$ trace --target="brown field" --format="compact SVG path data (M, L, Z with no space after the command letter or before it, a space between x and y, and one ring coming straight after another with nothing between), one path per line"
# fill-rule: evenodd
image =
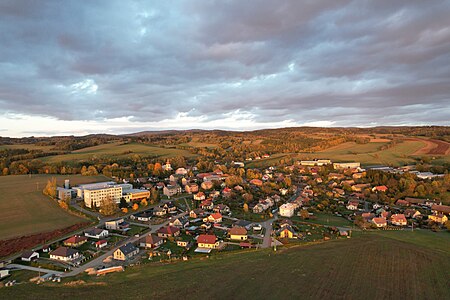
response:
M56 202L43 195L42 191L46 184L48 179L55 176L58 185L62 186L65 179L70 179L72 185L100 181L104 181L110 179L104 176L59 175L32 175L31 177L27 175L19 175L15 176L0 176L0 240L21 236L51 231L67 227L78 223L85 222L86 220L68 213L59 207Z
M425 146L414 153L413 155L449 155L450 153L450 143L448 143L444 141L431 139L411 138L407 138L404 140L420 141L425 143Z
M369 233L361 234L350 239L333 241L315 245L280 249L275 253L271 250L226 254L222 255L212 254L209 259L197 259L186 262L163 264L158 263L129 268L125 272L112 274L105 277L90 277L83 275L66 281L79 282L75 285L47 284L39 286L35 284L23 284L0 290L0 298L17 299L140 299L263 299L448 299L450 283L448 273L450 266L450 252L441 252L413 243Z

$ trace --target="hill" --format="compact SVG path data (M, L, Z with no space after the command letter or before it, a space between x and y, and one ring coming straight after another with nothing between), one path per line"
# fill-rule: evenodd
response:
M85 275L69 280L75 283L43 285L25 284L6 289L0 289L0 296L17 299L43 298L48 299L73 299L88 298L133 299L154 298L158 299L177 298L200 299L210 298L217 299L290 299L294 298L311 299L446 299L450 284L447 271L450 266L450 255L448 251L443 252L397 238L373 234L363 234L348 240L340 240L316 245L283 249L275 253L271 250L219 255L206 259L162 265L158 263L131 268L122 273L111 274L106 277L89 277ZM449 245L448 232L431 237Z

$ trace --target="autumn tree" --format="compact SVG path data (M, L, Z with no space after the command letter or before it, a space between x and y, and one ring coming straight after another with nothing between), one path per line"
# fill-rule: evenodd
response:
M52 178L48 180L46 185L43 191L43 194L52 197L50 198L55 198L56 196L56 178L52 177Z
M107 196L102 202L100 206L100 213L107 216L112 215L118 210L118 207L114 200L109 196Z
M132 208L134 211L138 210L139 206L137 203L134 203L132 207Z
M306 219L310 218L309 217L309 214L307 210L303 209L301 210L300 211L300 217L305 220Z
M145 199L143 199L140 203L141 206L147 206L148 205L148 201Z
M155 204L159 202L159 197L160 199L159 193L156 188L153 188L150 193L150 202L151 204Z
M246 214L249 210L249 207L247 203L244 203L243 208L243 210Z

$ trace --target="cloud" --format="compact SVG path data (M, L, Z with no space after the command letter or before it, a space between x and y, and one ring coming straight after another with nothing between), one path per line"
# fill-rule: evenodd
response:
M350 126L414 124L431 124L450 125L450 19L450 5L448 1L401 1L299 0L220 1L182 0L171 2L117 1L107 3L67 1L63 4L51 1L1 1L0 6L0 78L0 115L23 115L32 129L37 117L66 124L103 125L92 130L119 130L109 121L125 118L121 125L128 131L147 126L164 129L171 127L230 128L251 129L275 126L311 124L330 126ZM8 124L3 125L11 135L25 134Z

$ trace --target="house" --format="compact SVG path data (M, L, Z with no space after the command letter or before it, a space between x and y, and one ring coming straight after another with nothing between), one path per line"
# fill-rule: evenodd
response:
M156 216L161 217L166 215L167 214L167 210L162 207L155 207L153 211L153 214Z
M222 222L222 214L218 213L213 213L203 220L205 222L219 223Z
M75 235L65 240L63 243L66 246L73 247L77 247L82 245L88 241L87 237Z
M347 205L346 206L347 209L350 210L357 210L358 208L359 202L357 201L349 201Z
M205 234L200 234L197 239L197 243L198 247L203 248L216 249L218 248L220 243L218 241L216 236L212 234L213 235Z
M181 188L179 185L168 185L163 188L163 194L168 197L170 198L171 197L178 194L180 192Z
M176 226L174 227L184 228L188 226L189 224L189 219L186 217L180 217L170 222L169 223L170 226Z
M409 202L405 200L400 199L398 200L397 200L395 204L398 206L409 206L410 204Z
M22 254L21 259L23 261L25 261L30 262L31 261L39 258L39 253L35 251L26 251Z
M123 218L121 218L117 219L108 221L105 222L105 228L108 230L126 230L129 228L129 224L125 222Z
M165 226L160 228L156 231L156 232L159 237L167 238L170 237L174 237L180 235L180 229L176 227L172 226Z
M186 240L177 240L177 246L185 248L188 250L192 247L193 244L192 241Z
M167 210L168 213L173 212L174 212L178 209L177 208L172 202L167 202L169 203L165 203L162 207Z
M247 234L247 230L243 227L234 226L236 227L232 227L229 231L229 235L231 240L247 240L248 238Z
M68 262L74 261L80 257L80 253L75 249L67 247L60 247L49 253L51 254L50 255L50 259L58 260Z
M232 194L232 190L229 188L227 187L223 189L222 193L223 197L227 198L231 196Z
M252 226L252 222L244 220L237 220L234 224L234 226L237 226L246 228L248 231Z
M88 230L84 233L86 237L97 239L99 239L107 237L109 234L108 230L99 228L95 228Z
M375 214L373 213L362 213L362 215L361 215L366 221L370 222L375 216Z
M230 212L230 208L226 205L222 204L216 204L218 205L214 206L213 211L217 213L228 213Z
M197 218L203 217L205 214L205 212L200 208L196 208L198 209L191 210L189 214L189 217L192 218L196 219Z
M175 171L175 174L180 175L185 175L189 172L184 168L181 167L179 168Z
M42 251L45 253L47 253L51 251L51 247L48 245L43 245L42 247Z
M356 184L351 187L352 191L359 192L360 192L367 188L370 188L370 184Z
M283 219L280 223L280 227L282 228L286 226L293 226L293 222L291 220L287 219Z
M193 196L193 199L196 200L201 201L205 200L206 196L205 195L203 192L199 192Z
M261 187L263 183L261 180L257 179L252 179L251 181L250 179L250 184Z
M201 183L201 187L202 189L207 190L212 189L214 185L212 181L206 181Z
M404 212L405 217L410 218L416 218L420 216L421 216L421 214L418 210L414 209L406 209Z
M372 218L371 222L378 228L385 227L387 226L387 220L385 218L381 217L374 217L376 218Z
M139 253L139 248L135 247L132 243L127 243L116 250L113 254L113 258L116 260L124 261L130 259Z
M279 209L279 212L280 216L287 217L291 217L295 214L294 213L296 207L294 204L290 203L286 203L282 205L281 205Z
M450 214L450 206L444 205L432 205L431 210L433 214L443 214L449 216Z
M388 189L389 188L384 185L380 185L382 186L376 186L372 188L372 191L375 192L387 192Z
M164 238L158 236L153 234L149 234L143 239L142 239L140 243L140 247L143 247L147 249L153 249L158 247L164 243Z
M142 212L139 212L131 215L130 218L130 219L135 220L137 220L141 222L146 222L150 221L153 215L153 209L149 209Z
M448 217L444 214L441 213L439 214L434 213L434 214L428 216L428 218L429 220L440 224L444 224L448 221Z
M203 201L202 201L200 205L200 208L204 210L212 210L214 205L213 204L212 200L211 199L207 199Z
M199 186L195 183L190 183L185 186L185 190L188 194L197 193L199 190Z
M404 226L407 225L407 221L405 215L403 214L393 214L391 217L391 223L394 225L400 226Z
M107 240L101 239L103 240L100 240L96 242L95 241L95 246L97 249L101 249L107 246L108 244Z
M282 238L294 238L295 236L295 232L291 226L290 225L286 225L281 228L276 232L277 236L281 237Z

